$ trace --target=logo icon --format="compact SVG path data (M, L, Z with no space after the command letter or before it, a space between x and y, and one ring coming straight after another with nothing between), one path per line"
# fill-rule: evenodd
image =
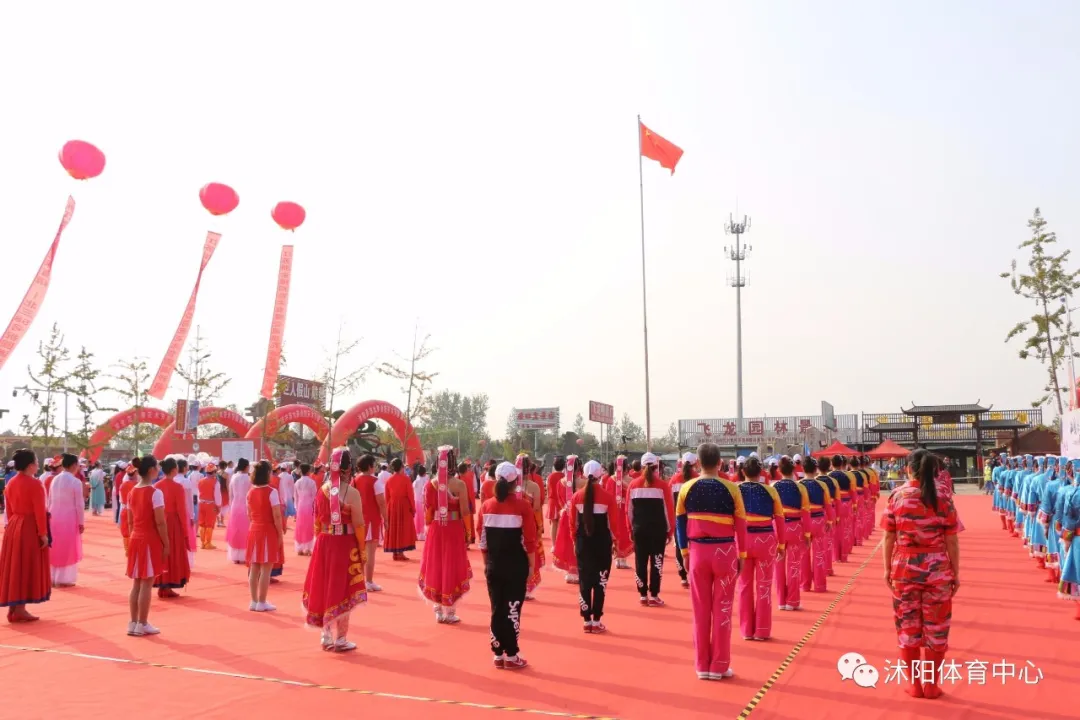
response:
M855 685L861 688L876 688L880 676L877 668L867 663L866 659L859 653L850 652L841 656L837 663L837 669L843 681L852 680Z

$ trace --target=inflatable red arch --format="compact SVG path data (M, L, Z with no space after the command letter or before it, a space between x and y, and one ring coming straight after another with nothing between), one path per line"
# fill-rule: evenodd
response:
M387 401L369 400L355 405L343 414L335 423L331 431L330 448L343 446L362 424L372 419L382 420L388 424L400 440L405 440L406 460L409 465L424 461L424 456L421 440L401 410ZM328 449L324 443L319 456L319 463L325 463L328 459Z
M211 407L201 407L198 415L199 425L216 424L222 425L236 433L238 438L244 438L251 427L251 423L240 414L227 408ZM163 429L163 431L152 452L155 457L162 458L172 453L171 447L175 434L175 420Z
M172 414L160 409L148 407L133 408L117 413L98 428L89 440L89 446L81 455L90 463L97 461L108 442L118 433L133 424L137 415L140 424L152 424L165 429L172 424L174 419Z
M263 428L265 423L267 437L274 435L287 425L295 423L301 424L312 430L320 441L324 439L329 429L326 419L315 409L305 405L297 404L292 404L276 408L267 413L266 417L253 424L245 435L245 439L256 440L262 439L264 433Z

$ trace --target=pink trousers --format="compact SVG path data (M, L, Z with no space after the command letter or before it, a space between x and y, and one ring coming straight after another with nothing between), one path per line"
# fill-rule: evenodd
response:
M737 549L735 543L709 544L691 542L689 575L692 606L696 672L722 674L730 668L730 657L732 610L737 572Z
M811 545L803 555L802 562L802 582L801 589L805 591L825 592L827 585L827 571L831 565L828 561L827 548L826 518L822 517L813 517L811 521Z
M771 635L772 585L777 548L777 539L774 532L747 533L747 558L744 562L739 580L739 601L740 627L744 638L768 639Z
M786 522L785 551L781 559L776 563L775 572L777 599L777 605L784 606L799 607L801 600L802 572L807 549L807 544L803 534L801 522Z
M863 544L865 515L864 510L864 494L858 494L858 504L857 509L853 510L853 522L852 526L853 530L852 535L853 546L860 546Z
M854 544L854 517L851 502L841 502L839 511L839 515L837 524L838 534L838 559L842 562L846 562Z
M836 543L835 541L836 527L835 523L830 525L827 524L824 529L825 565L826 573L829 577L834 574L833 567L833 563L836 556Z

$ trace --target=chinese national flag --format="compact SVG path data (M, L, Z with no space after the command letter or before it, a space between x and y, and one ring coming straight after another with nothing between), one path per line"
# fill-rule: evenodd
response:
M664 168L669 169L673 175L676 166L683 154L683 150L652 131L639 121L641 155L657 162Z

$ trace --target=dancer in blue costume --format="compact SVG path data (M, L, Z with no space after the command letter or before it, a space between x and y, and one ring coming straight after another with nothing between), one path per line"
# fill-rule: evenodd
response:
M1003 510L1006 518L1007 530L1014 535L1015 526L1015 500L1014 491L1016 478L1019 466L1019 458L1013 456L1009 461L1008 470L1003 473Z
M1064 485L1071 484L1074 473L1074 467L1072 461L1062 457L1059 460L1059 472L1043 488L1037 520L1047 539L1047 548L1045 560L1045 566L1049 572L1046 582L1058 582L1060 578L1060 562L1061 550L1059 518L1056 514L1056 509L1059 495Z
M1013 489L1014 506L1013 515L1014 519L1013 530L1014 537L1020 537L1026 545L1026 537L1024 533L1024 526L1026 518L1026 495L1027 485L1036 470L1036 462L1033 456L1029 454L1023 457L1020 469L1014 478Z
M1074 540L1080 523L1080 488L1076 486L1077 478L1074 473L1072 484L1063 487L1059 492L1058 506L1061 510L1062 545L1061 578L1058 594L1062 599L1074 601L1076 605L1076 619L1080 621L1080 548ZM1080 461L1074 459L1072 464L1075 468Z
M1057 457L1047 456L1044 460L1042 472L1034 476L1028 487L1027 514L1027 521L1025 525L1025 532L1031 557L1035 559L1040 568L1045 568L1045 562L1047 550L1047 538L1043 526L1038 520L1038 515L1045 486L1056 476Z
M993 511L999 514L1003 529L1007 529L1003 508L1003 475L1007 468L1007 457L1005 453L1001 453L999 457L998 462L992 469L991 474L991 482L993 493L993 500L992 505Z

